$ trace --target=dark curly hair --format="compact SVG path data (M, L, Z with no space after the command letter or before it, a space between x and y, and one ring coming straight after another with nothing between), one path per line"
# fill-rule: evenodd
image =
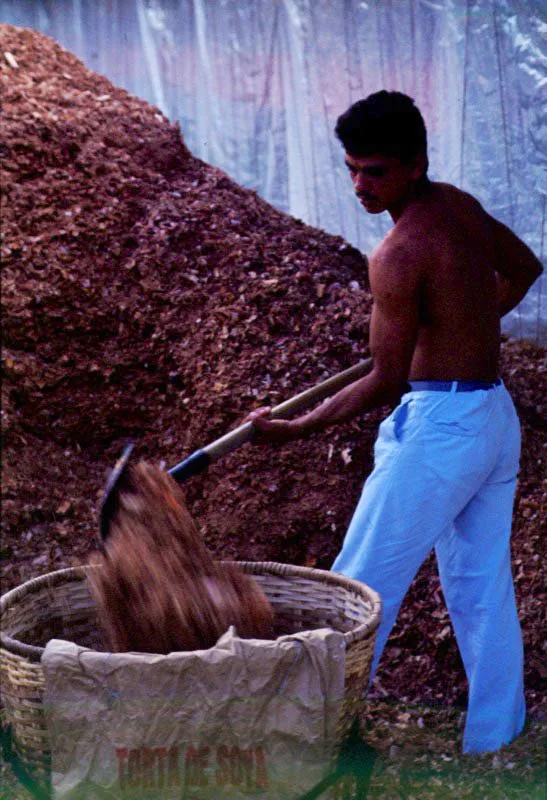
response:
M423 117L411 97L399 92L382 90L354 103L337 120L335 132L347 153L356 158L379 154L397 157L402 163L407 163L415 156L421 153L425 154L427 171L427 134Z

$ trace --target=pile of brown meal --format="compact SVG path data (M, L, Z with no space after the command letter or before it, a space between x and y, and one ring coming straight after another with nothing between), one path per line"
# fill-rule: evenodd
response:
M255 581L236 566L215 562L185 505L182 493L175 481L166 472L151 464L141 462L129 466L118 496L117 510L112 520L103 551L92 556L89 580L108 648L117 653L130 651L160 653L210 648L233 625L238 636L245 638L267 638L272 636L273 616L269 601Z

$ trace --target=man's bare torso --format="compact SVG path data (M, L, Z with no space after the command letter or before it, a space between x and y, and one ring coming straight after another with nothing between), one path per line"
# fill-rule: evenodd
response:
M370 372L305 414L293 420L266 420L269 409L260 409L249 416L264 441L287 441L350 419L363 412L397 402L409 380L470 380L493 381L497 376L500 333L500 318L518 305L542 270L541 263L527 245L504 224L488 214L474 198L449 185L429 182L426 176L428 163L425 149L406 159L380 152L356 156L346 149L345 160L357 198L367 213L378 214L387 211L396 224L370 257L369 278L374 302L370 322L369 344L374 363Z
M418 302L418 331L409 373L410 380L492 380L496 378L499 349L500 318L496 287L497 249L490 218L472 197L447 184L432 183L429 190L411 203L390 232L371 256L371 284L374 296L376 287L382 289L382 266L386 260L400 261L401 268L413 270L417 282L415 295L409 294L409 302ZM401 263L412 252L411 266Z

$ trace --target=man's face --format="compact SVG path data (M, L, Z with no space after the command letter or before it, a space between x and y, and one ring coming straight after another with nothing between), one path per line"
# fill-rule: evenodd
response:
M379 154L363 157L356 157L346 154L345 161L351 177L357 197L367 212L375 214L385 211L396 212L409 196L415 182L422 174L423 168L415 159L408 163L402 163L398 158Z

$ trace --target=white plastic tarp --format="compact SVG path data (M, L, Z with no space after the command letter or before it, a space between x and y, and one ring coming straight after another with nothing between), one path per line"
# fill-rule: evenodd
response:
M547 0L243 0L0 0L0 20L37 29L51 36L113 82L158 106L172 121L179 120L186 143L195 155L224 169L236 182L255 190L271 204L308 223L344 237L367 254L392 225L388 215L367 216L355 200L343 163L343 152L332 131L337 117L352 102L380 88L401 90L413 96L424 114L429 133L431 178L451 182L475 194L489 212L510 226L545 263L547 184ZM506 333L547 342L545 294L546 278L541 277L521 305L503 321Z

